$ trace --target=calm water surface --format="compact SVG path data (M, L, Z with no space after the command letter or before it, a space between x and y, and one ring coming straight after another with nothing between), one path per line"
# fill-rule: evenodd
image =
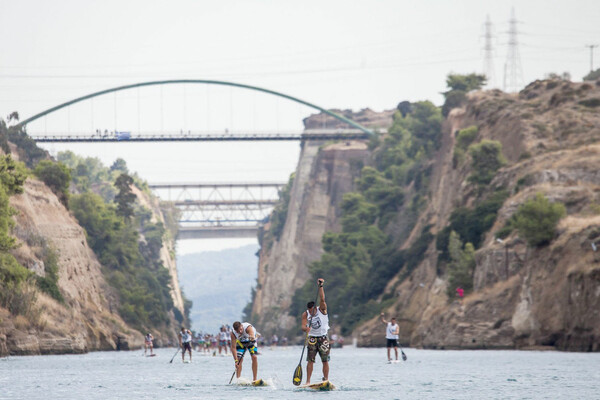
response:
M487 351L439 351L404 349L409 360L395 364L386 364L385 349L359 349L350 347L332 350L330 379L339 388L331 392L317 392L298 389L291 384L293 372L299 361L301 346L275 349L262 348L259 358L259 376L268 381L272 386L261 388L227 385L233 371L233 357L205 356L195 353L193 363L184 364L178 355L171 365L170 360L177 349L158 349L156 357L143 357L141 351L121 352L99 352L82 355L12 357L0 359L0 399L238 399L426 399L600 399L600 354L547 352ZM245 360L242 376L251 379L250 360ZM318 360L312 381L316 382L321 376L321 366ZM302 368L306 376L305 362Z

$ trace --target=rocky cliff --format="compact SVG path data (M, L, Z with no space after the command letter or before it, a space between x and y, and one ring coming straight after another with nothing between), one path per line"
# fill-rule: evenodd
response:
M80 353L97 350L108 350L138 348L143 345L143 333L129 327L118 314L119 298L103 277L100 263L88 244L84 230L49 188L44 183L30 176L25 183L23 193L11 197L10 204L16 211L13 234L18 240L19 246L12 253L20 264L39 276L44 276L48 253L55 254L58 267L58 280L57 284L64 301L58 301L30 285L23 291L29 306L29 311L16 316L0 306L0 356L12 355ZM161 251L162 263L169 269L172 279L172 296L175 305L183 315L183 302L177 279L172 241L166 243ZM154 211L152 219L162 219L156 204L141 192L136 192L139 201ZM175 333L171 332L153 332L159 346L165 343ZM171 315L172 325L176 325L175 319Z
M431 242L421 262L406 276L400 274L392 279L377 301L393 296L393 305L384 311L398 316L402 344L430 348L547 348L578 351L600 351L600 252L600 175L598 171L600 156L600 82L578 83L550 80L533 82L519 94L508 94L497 91L471 92L464 107L452 111L445 122L440 147L432 163L427 200L415 223L406 224L401 213L388 229L399 249L410 248L426 225L435 236L448 226L451 213L458 207L472 208L477 205L479 190L466 179L473 172L470 162L457 163L454 157L456 132L473 125L478 128L475 143L485 139L500 141L507 164L497 172L487 189L504 188L508 193L494 225L487 233L475 256L476 265L473 274L473 292L460 301L448 299L446 291L448 277L439 263L435 240ZM270 248L261 250L258 285L253 311L260 319L259 327L268 330L292 326L298 320L285 314L294 292L308 277L307 265L322 254L320 239L323 232L339 230L337 203L345 191L353 190L350 158L360 158L364 164L370 164L372 156L366 146L357 154L346 156L341 143L337 149L326 147L311 155L304 149L297 174L304 177L295 181L284 233ZM516 230L499 242L495 236L521 205L539 192L552 201L559 201L566 206L567 216L560 221L557 236L549 245L529 248ZM383 326L377 317L357 327L353 334L361 345L384 345ZM318 118L312 118L307 124L318 128ZM337 169L330 166L346 164L346 168Z
M339 205L344 194L354 190L354 181L363 165L368 162L370 152L366 143L353 141L330 144L311 141L303 144L290 196L287 218L280 238L260 249L257 285L253 305L252 314L258 317L257 325L263 333L284 332L298 324L297 316L287 315L293 293L306 282L309 277L308 267L310 263L320 259L323 252L321 240L324 233L328 231L336 232L340 230L339 215ZM361 122L372 128L391 123L390 112L380 115L364 109L360 114L370 116L373 121L363 118ZM307 129L317 127L321 119L327 119L321 114L310 116L304 121ZM331 128L335 123L328 120L327 127ZM352 113L346 111L345 116L354 118Z
M420 218L420 224L431 223L437 233L447 224L450 213L457 205L474 206L473 187L467 183L470 166L453 167L453 151L456 130L474 125L479 127L478 139L490 139L500 141L508 164L498 172L489 187L507 188L510 194L499 211L497 220L476 255L476 265L473 275L474 292L460 301L447 301L445 276L436 273L437 256L434 242L430 245L425 259L409 278L396 287L396 302L388 311L399 316L402 343L429 348L547 348L578 351L600 351L600 316L598 310L600 298L600 258L594 245L600 236L599 195L600 117L595 108L600 102L600 82L595 85L555 81L535 81L516 96L497 91L472 93L466 106L451 113L445 128L443 144L434 167L430 202ZM501 242L493 236L526 200L541 192L552 201L559 201L566 205L568 215L559 224L558 237L547 246L530 249L515 231ZM375 318L354 331L362 345L382 345L381 323Z
M93 350L104 350L115 349L119 346L133 347L142 345L142 334L128 328L116 312L116 301L101 272L101 267L94 253L88 246L84 231L51 191L41 182L30 177L25 184L24 193L11 198L11 204L17 211L14 233L20 242L20 247L14 250L14 255L22 265L40 275L44 274L43 251L52 248L58 256L59 274L58 285L64 298L64 305L40 291L29 318L21 315L14 317L4 309L0 310L0 354L5 355L81 353Z

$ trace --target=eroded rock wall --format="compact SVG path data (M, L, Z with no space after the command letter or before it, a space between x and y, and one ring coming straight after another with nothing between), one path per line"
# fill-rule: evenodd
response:
M323 234L328 231L339 232L339 206L343 195L353 189L359 166L365 163L370 155L366 144L361 142L346 142L327 145L311 141L304 143L301 153L291 193L286 222L280 239L273 242L270 248L261 249L259 262L258 281L254 303L253 314L259 315L258 329L265 334L287 330L298 324L298 316L289 316L288 311L294 292L305 283L309 276L307 267L311 262L319 260L323 252L321 242Z
M15 217L16 225L14 232L21 245L13 254L22 265L39 274L44 274L44 261L40 258L39 250L41 245L54 249L58 257L58 285L65 301L61 304L43 293L36 294L38 298L29 319L22 316L13 316L4 309L0 310L0 353L6 355L81 353L94 350L106 350L141 346L143 336L127 327L117 313L115 296L104 280L98 260L88 245L84 231L52 192L41 182L30 177L24 184L24 193L11 197L10 205L18 211Z

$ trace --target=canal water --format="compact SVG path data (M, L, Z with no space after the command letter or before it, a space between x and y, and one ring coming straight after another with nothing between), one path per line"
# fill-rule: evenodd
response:
M0 399L77 399L81 400L102 399L304 399L531 399L600 399L600 354L526 351L448 351L404 349L408 361L388 364L385 349L347 347L333 350L330 365L330 379L338 388L332 392L319 392L299 389L292 384L292 377L299 360L302 348L297 346L282 348L260 348L259 376L270 384L266 387L246 387L228 384L234 368L232 357L203 355L194 351L193 363L182 363L179 354L169 363L176 350L171 348L157 349L157 357L144 357L141 351L115 352L100 352L78 355L9 357L0 359ZM248 381L251 377L250 360L246 359L242 376ZM316 383L321 377L321 363L317 361L312 381ZM306 366L303 360L303 371L306 378Z

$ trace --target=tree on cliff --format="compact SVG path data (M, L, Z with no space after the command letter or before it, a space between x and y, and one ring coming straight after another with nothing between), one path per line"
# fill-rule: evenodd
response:
M60 162L55 162L48 160L41 160L34 169L34 174L48 186L59 199L63 205L68 206L68 190L71 179L71 175L68 167Z
M487 78L483 75L472 73L467 75L453 74L449 74L446 81L449 90L443 93L445 98L445 102L442 108L442 113L444 117L447 117L451 110L464 104L466 100L466 94L472 90L479 90L486 84Z
M465 292L470 292L473 286L473 273L475 266L475 251L474 246L470 243L466 243L464 247L459 235L453 231L450 234L448 248L450 258L450 262L448 266L448 279L447 294L449 298L453 297L457 288L461 287Z
M132 205L136 199L135 193L134 195L130 187L133 185L133 178L127 174L123 173L116 179L115 184L116 189L117 188L118 192L115 197L115 201L117 204L117 214L128 220L133 216L133 209Z
M15 224L12 218L16 211L9 205L9 197L23 192L23 184L27 176L24 166L20 163L14 161L10 155L0 156L0 305L7 308L13 315L24 314L30 310L36 293L30 291L24 294L22 286L31 275L29 271L18 263L14 256L7 252L17 246L16 240L10 233Z
M566 215L566 211L565 206L561 203L551 203L542 193L537 193L535 197L527 201L519 207L515 215L515 225L519 232L526 240L529 245L536 247L545 245L551 242L556 235L556 227L560 219Z

